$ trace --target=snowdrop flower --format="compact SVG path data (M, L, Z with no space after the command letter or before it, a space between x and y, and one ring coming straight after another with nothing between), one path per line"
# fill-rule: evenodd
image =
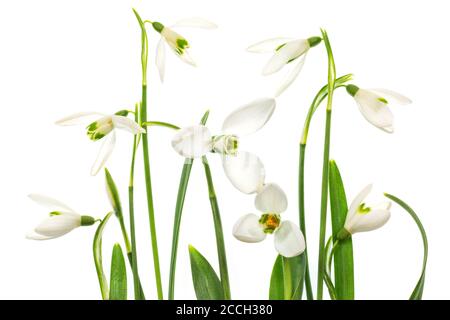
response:
M305 239L299 227L289 220L282 221L280 214L284 212L287 208L287 198L283 190L277 185L273 183L265 184L260 192L256 195L255 202L255 207L262 213L260 216L251 213L243 216L235 223L233 230L233 234L235 238L241 241L249 243L254 243L263 241L268 234L273 234L275 248L283 257L293 257L301 254L305 249Z
M343 240L358 232L372 231L381 227L389 220L391 203L387 202L371 207L367 206L364 201L372 189L372 185L368 185L358 194L351 204L346 217L344 227L337 235L338 239Z
M362 89L354 85L347 85L346 89L349 94L353 96L358 105L361 112L368 122L386 132L391 133L394 131L394 118L388 106L391 101L401 105L405 105L412 102L410 99L398 93L385 89Z
M51 210L49 217L40 223L34 230L27 234L26 238L34 240L44 240L53 239L64 235L81 226L88 226L93 225L96 221L93 217L79 214L63 203L52 198L36 194L32 194L28 196L37 203Z
M172 140L172 145L175 151L185 158L198 158L210 152L221 154L224 169L227 176L235 187L242 192L249 194L254 193L262 188L265 176L264 167L260 160L257 156L250 153L238 150L239 142L240 137L255 132L264 126L270 118L274 111L276 104L275 99L271 98L263 98L254 101L242 107L237 109L227 116L222 126L222 132L218 135L213 136L207 127L200 125L191 126L180 129L175 135Z
M284 80L276 92L275 96L277 97L289 87L297 77L303 67L306 55L310 48L319 44L323 40L319 37L311 37L307 39L273 38L259 42L247 48L249 52L259 53L274 52L274 54L265 66L262 72L263 75L269 75L279 71L286 65L295 61L295 65Z
M91 123L87 127L87 135L91 140L95 141L103 139L103 143L97 158L94 163L91 170L91 175L96 175L106 162L113 150L115 145L116 139L115 129L123 129L133 134L145 133L145 130L134 121L126 117L128 111L120 111L113 115L109 115L93 112L83 112L74 114L59 120L55 123L58 125L63 126L77 125L85 123L93 116L101 116L97 120Z
M194 27L206 29L212 29L217 28L217 25L204 19L198 18L190 18L181 20L169 27L164 26L161 22L152 22L152 26L157 32L161 34L161 38L157 46L156 57L156 65L159 71L161 81L164 81L165 67L165 44L168 44L172 51L183 61L195 67L195 63L189 54L189 50L190 46L188 41L182 36L174 31L172 28L181 27Z

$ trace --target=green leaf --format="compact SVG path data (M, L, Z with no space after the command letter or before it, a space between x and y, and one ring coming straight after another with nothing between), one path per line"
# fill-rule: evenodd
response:
M117 218L121 219L123 215L122 207L118 191L115 183L110 173L106 167L105 169L106 187L109 200L114 210L114 212L117 217Z
M352 240L351 237L339 242L334 252L334 267L335 287L337 299L342 300L354 300L354 272L353 251ZM330 162L329 173L330 203L333 238L334 240L337 234L344 226L345 221L348 209L344 186L338 167L332 159Z
M421 234L423 243L424 251L422 267L422 271L419 279L409 299L412 300L421 300L423 293L425 281L425 277L428 255L428 242L426 232L418 216L410 206L400 199L390 194L386 193L385 192L385 196L393 201L402 207L412 218L415 222Z
M174 218L172 242L171 255L169 277L169 284L168 299L173 301L174 297L175 285L176 267L179 236L180 229L184 203L185 199L190 176L191 171L194 159L186 159L184 163L179 184Z
M94 261L99 282L101 292L103 300L108 300L109 296L108 283L103 269L102 258L102 237L105 226L111 216L114 212L109 212L104 218L99 225L96 231L93 242L93 251Z
M189 250L193 283L197 299L200 300L224 300L224 295L221 283L217 275L212 267L203 255L200 254L193 246L189 246Z
M127 300L127 279L125 261L121 247L117 242L113 248L111 264L110 283L110 291L109 300Z
M304 254L299 255L299 256L288 258L278 255L275 261L271 276L269 294L269 300L300 300L302 295L306 263Z

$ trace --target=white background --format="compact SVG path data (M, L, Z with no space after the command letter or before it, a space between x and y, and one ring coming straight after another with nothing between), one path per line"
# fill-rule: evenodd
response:
M429 235L430 251L424 299L450 299L448 289L450 261L447 254L450 217L448 210L448 119L450 111L447 99L450 48L447 42L449 25L447 1L260 1L107 1L3 1L0 5L0 105L2 111L0 185L1 203L0 244L0 298L53 299L100 299L90 244L96 228L81 228L59 239L42 242L25 241L24 235L48 213L26 197L30 193L42 193L61 199L82 213L101 217L110 210L104 189L104 176L90 177L89 170L100 144L88 140L82 127L61 128L53 124L58 118L80 111L112 112L133 106L140 98L140 31L130 8L135 6L144 18L160 21L168 25L181 18L199 16L216 22L220 29L208 31L192 29L177 30L190 41L198 69L186 65L167 50L166 83L160 84L154 65L154 50L159 36L150 29L149 86L149 117L154 120L170 121L181 126L197 123L205 110L211 109L209 128L217 133L225 116L233 109L255 98L270 95L288 70L269 77L261 77L261 69L270 56L247 53L244 48L255 42L275 36L307 37L319 34L321 26L328 30L334 51L338 74L355 73L355 84L364 87L384 87L399 91L414 100L412 105L394 108L396 133L389 135L367 124L354 102L343 90L335 94L331 155L339 164L349 199L370 181L375 183L375 200L381 200L383 190L405 199L419 214ZM308 106L316 92L326 81L326 54L322 45L310 51L300 78L280 97L275 115L263 130L241 140L241 148L258 154L266 165L267 181L277 182L286 190L290 203L284 218L297 221L297 162L299 137ZM391 220L383 229L354 236L356 291L357 299L406 299L419 276L422 259L421 239L414 223L398 206L393 206ZM233 299L267 299L271 267L276 255L271 238L260 244L244 244L231 236L232 223L244 213L254 212L253 197L239 193L225 177L218 157L211 155L210 160L223 220ZM200 163L195 163L184 210L176 282L176 298L194 298L187 248L192 243L218 269L214 234L203 169ZM175 199L183 160L171 149L170 142L173 132L162 128L152 128L150 142L156 216L163 280L166 292ZM312 123L307 158L307 223L311 266L315 285L324 111L322 107ZM155 297L148 222L144 194L142 155L139 151L136 177L139 267L147 298ZM121 131L116 150L107 165L119 186L125 205L132 136ZM104 242L105 263L108 271L111 245L122 238L115 220L107 229Z

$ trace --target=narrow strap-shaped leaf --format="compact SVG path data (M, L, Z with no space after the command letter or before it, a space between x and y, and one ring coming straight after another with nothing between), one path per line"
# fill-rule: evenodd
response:
M212 178L212 175L208 161L206 156L203 156L202 159L203 164L208 187L209 198L213 217L216 240L217 251L219 263L220 278L223 289L224 295L224 300L231 300L231 292L229 280L228 269L226 254L225 244L222 225L220 212L217 198Z
M115 244L113 248L111 264L110 283L110 294L109 296L110 300L127 300L127 279L125 261L122 250L119 244Z
M400 199L391 194L385 193L385 196L393 201L402 207L412 218L415 222L421 234L423 243L424 251L422 267L422 271L419 279L409 299L412 300L421 300L423 293L425 281L425 277L428 255L428 242L426 232L418 216L410 206Z
M174 300L175 276L178 244L181 221L184 203L186 194L192 166L194 159L186 159L184 163L181 175L178 191L175 211L173 229L172 244L170 266L169 279L169 283L168 300Z
M169 275L169 280L168 299L173 301L175 292L175 284L176 268L179 234L181 225L181 221L186 194L194 159L186 158L183 166L179 184L174 219L172 240L171 257ZM202 117L200 123L205 126L209 115L209 110L207 110ZM176 125L173 129L179 128Z
M352 240L351 237L345 240L341 241L335 249L334 254L334 269L335 287L337 299L344 300L354 300L354 272L353 251ZM334 240L337 234L344 226L345 221L348 209L344 186L338 167L334 160L330 160L329 177L330 202L333 238Z
M189 250L193 283L197 299L200 300L224 300L224 295L221 283L216 273L210 264L203 255L200 254L193 246L189 246Z
M306 263L305 256L306 255L302 254L298 256L290 258L288 258L278 255L275 261L271 276L269 294L269 300L297 300L301 299L303 289Z
M94 237L93 246L93 251L94 261L98 277L101 292L103 300L108 300L109 298L108 282L103 269L102 258L102 237L105 226L111 216L114 212L109 212L100 223L97 229Z

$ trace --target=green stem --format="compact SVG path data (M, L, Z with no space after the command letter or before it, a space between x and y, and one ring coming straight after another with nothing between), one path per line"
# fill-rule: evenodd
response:
M173 124L165 122L155 121L147 121L149 122L144 122L143 121L142 126L148 126L146 127L153 126L159 126L168 128L177 130L181 128Z
M206 156L203 156L202 159L208 186L209 197L213 216L216 239L217 249L219 262L221 281L224 293L224 300L231 300L231 293L230 289L228 271L226 253L222 226L219 208L215 191L212 179L212 176L209 164Z
M176 268L177 252L182 213L188 184L193 163L193 159L186 159L184 163L180 180L175 211L173 230L172 244L170 266L169 278L169 282L168 299L173 301L174 297L175 275Z
M317 109L322 102L328 95L328 85L324 85L317 93L308 111L307 117L306 117L300 142L299 155L299 171L298 182L299 216L299 222L301 230L305 238L306 243L306 234L305 207L305 195L304 197L305 183L304 181L305 177L305 158L308 134L311 121L314 114ZM305 285L307 300L314 300L310 276L307 249L304 251L305 257ZM336 84L335 88L344 87L346 82L352 79L352 74L348 74L336 79Z
M289 258L282 257L283 265L283 273L284 293L284 300L291 300L292 298L292 277L291 270L289 262Z
M136 154L137 148L139 141L139 136L135 134L133 145L131 165L130 170L130 174L128 190L129 208L130 229L131 239L131 253L127 254L132 267L133 280L135 300L144 300L145 298L140 281L138 270L138 265L137 250L135 225L134 208L134 173ZM135 120L137 122L139 121L138 108L136 105Z
M145 132L142 136L143 152L144 164L145 178L146 190L148 213L150 228L150 233L151 239L154 268L158 299L161 300L163 299L163 294L158 249L155 218L154 211L151 176L149 159L149 155L148 136ZM147 116L147 86L144 84L142 87L141 119L141 122L146 122Z
M325 266L325 254L324 250L325 248L326 226L327 210L328 190L328 179L329 159L330 149L331 127L331 122L333 94L335 87L335 81L336 77L334 60L328 36L325 30L321 30L322 32L324 42L327 50L328 60L328 90L326 114L326 120L323 157L322 182L321 202L320 221L319 246L318 271L317 296L318 301L323 299L323 286Z
M306 232L305 209L304 184L304 162L305 158L306 144L300 144L299 163L299 178L298 182L299 200L299 220L300 228L303 234L305 239L306 244ZM305 262L305 285L306 295L308 300L314 300L310 276L307 250L306 248L304 252Z
M144 165L147 201L150 230L154 267L156 287L157 287L157 295L159 300L163 300L163 294L161 276L159 258L157 239L155 218L154 213L152 188L150 167L149 158L149 151L147 129L146 132L142 136ZM134 8L133 11L139 23L141 30L141 55L142 77L142 95L140 115L140 124L147 122L147 71L148 49L148 38L144 23L140 16Z

